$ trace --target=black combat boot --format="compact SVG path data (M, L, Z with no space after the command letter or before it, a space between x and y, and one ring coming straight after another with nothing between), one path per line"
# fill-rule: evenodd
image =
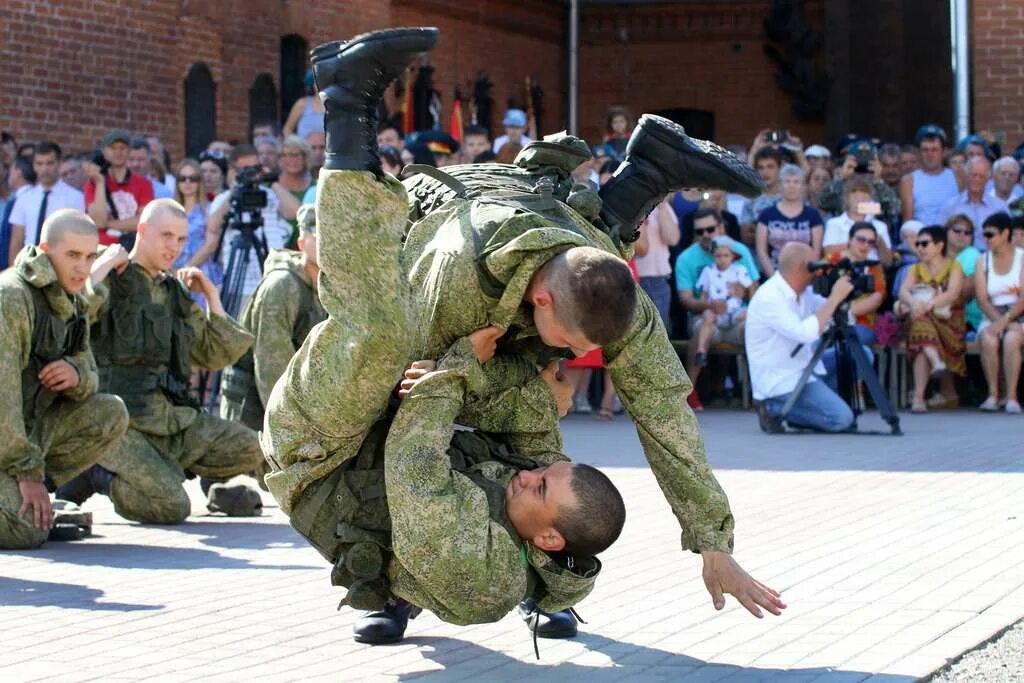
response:
M436 28L401 28L376 31L359 35L349 41L334 41L317 46L310 52L316 85L325 108L326 154L324 168L332 170L367 170L382 175L376 142L379 104L388 86L407 69L417 56L433 48L440 33Z
M400 598L392 598L386 604L382 611L369 613L358 619L353 628L354 638L356 642L375 645L399 643L403 638L409 621L419 615L422 609Z
M613 177L600 191L602 202L601 217L612 231L625 241L635 241L637 228L647 215L670 193L685 188L711 188L753 197L763 193L766 189L758 174L744 161L713 143L689 137L681 126L665 118L645 113L628 141L624 160Z
M99 465L95 464L65 484L57 488L54 494L55 498L71 502L80 505L95 493L109 496L111 483L116 475L112 472Z
M549 613L540 609L532 598L527 598L521 602L518 608L519 614L532 633L541 638L573 638L578 634L577 621L570 610Z
M260 516L262 512L262 499L258 491L248 485L240 483L232 485L220 482L212 482L207 490L207 507L210 512L226 514L231 517L247 517Z

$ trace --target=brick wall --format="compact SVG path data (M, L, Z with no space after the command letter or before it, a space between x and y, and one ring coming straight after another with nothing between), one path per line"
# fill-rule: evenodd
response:
M1024 107L1024 67L1022 63L1024 52L1024 0L973 0L972 5L972 48L971 53L973 105L973 127L977 130L988 130L1004 139L1003 149L1010 152L1024 137L1024 118L1020 115Z

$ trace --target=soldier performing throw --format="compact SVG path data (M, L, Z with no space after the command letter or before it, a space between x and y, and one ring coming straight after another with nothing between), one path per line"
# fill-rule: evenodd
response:
M97 227L85 213L69 209L55 212L43 224L39 247L25 246L18 255L14 265L0 276L0 403L4 411L0 426L0 549L34 548L45 542L54 518L48 491L69 481L96 462L126 432L128 413L119 397L97 393L97 367L90 347L85 298L79 294L87 282L98 243Z
M216 371L237 360L250 347L253 337L224 313L218 291L201 270L190 267L178 271L177 278L169 272L186 239L188 228L185 210L173 200L163 199L149 203L140 217L137 242L129 257L119 246L108 249L93 266L92 279L97 292L90 306L92 332L101 388L122 397L132 419L124 439L94 467L61 489L60 496L79 503L95 492L109 495L118 513L124 518L149 523L176 524L185 520L191 512L190 500L182 485L187 475L196 475L219 481L257 470L263 461L255 432L246 426L200 412L189 400L188 391L192 365ZM210 488L208 508L232 515L249 516L260 513L259 492L245 485L228 486L217 483ZM209 307L206 313L188 296L190 291L204 294Z
M505 332L497 344L499 357L521 357L542 368L553 358L602 346L616 390L637 427L646 456L682 528L682 547L704 556L704 577L717 609L724 606L723 593L731 593L758 617L762 607L777 614L784 606L776 592L751 578L731 557L733 521L727 499L708 467L698 426L684 399L692 388L650 299L638 294L625 263L639 223L670 191L683 187L713 187L755 195L762 189L751 169L718 147L688 138L679 126L658 117L645 115L629 144L625 162L601 194L573 191L570 171L590 157L583 142L567 135L527 146L513 165L456 166L409 179L404 186L382 173L376 151L375 122L379 99L390 82L437 39L436 29L395 29L319 46L312 53L315 78L326 108L327 160L317 185L321 299L330 317L313 330L270 395L262 443L275 471L267 476L267 484L285 512L291 515L306 490L355 456L372 425L384 412L395 383L411 358L437 358L460 339L491 325ZM514 446L519 454L543 463L562 448L557 430L548 433L519 435ZM511 410L527 405L524 390L509 389L491 405ZM396 566L417 551L396 549ZM548 391L548 410L556 411Z

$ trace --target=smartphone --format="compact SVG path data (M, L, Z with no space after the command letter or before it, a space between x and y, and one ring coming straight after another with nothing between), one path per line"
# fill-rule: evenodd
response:
M787 131L782 129L775 130L769 131L768 136L768 141L772 143L781 143L785 141L788 137Z
M870 216L876 216L881 214L881 208L880 203L872 201L870 202L860 202L857 206L857 212L863 215Z

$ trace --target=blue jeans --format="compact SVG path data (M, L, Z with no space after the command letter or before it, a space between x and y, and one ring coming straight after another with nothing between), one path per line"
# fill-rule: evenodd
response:
M857 324L853 328L858 339L861 344L867 358L869 364L873 364L874 360L873 352L870 347L878 340L873 330L865 326ZM835 392L837 389L837 370L836 351L834 346L827 349L822 356L822 361L826 369L827 374L824 379ZM860 380L864 377L858 377Z
M655 305L664 324L667 330L671 330L669 318L669 314L671 301L671 291L668 279L667 277L641 277L639 283L641 287L647 294Z
M820 380L807 382L785 420L790 426L828 432L839 432L851 427L854 417L850 408L827 384ZM783 407L791 394L786 394L765 400L767 411L774 416L780 415Z

